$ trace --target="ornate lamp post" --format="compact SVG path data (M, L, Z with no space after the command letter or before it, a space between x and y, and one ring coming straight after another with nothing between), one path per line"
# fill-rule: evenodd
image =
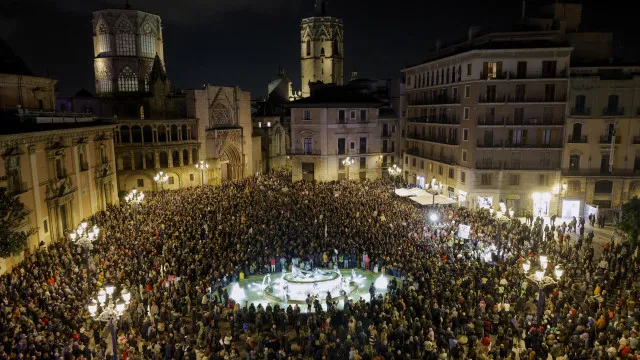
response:
M395 191L396 185L396 180L397 176L401 175L402 171L402 169L395 164L392 167L388 168L388 171L393 180L394 189Z
M87 230L88 224L86 221L82 221L76 230L71 232L69 236L72 242L79 246L83 248L83 252L87 269L88 269L89 265L89 253L93 248L92 242L98 237L99 233L99 229L97 225L95 225Z
M435 196L439 194L440 188L441 184L440 186L437 182L437 178L433 177L430 184L430 188L426 191L431 194L432 194L432 205L435 205Z
M515 212L511 209L508 213L510 217L506 217L504 213L503 214L503 209L506 209L506 206L503 201L500 201L499 206L501 210L495 211L491 207L490 213L497 225L497 245L498 243L497 249L498 261L500 261L502 256L501 252L502 244L502 229L504 224L509 222L510 218L512 218ZM495 214L495 217L492 216Z
M350 178L350 168L355 162L354 158L348 157L342 161L343 166L346 168L346 176L348 182Z
M141 204L144 199L145 196L143 192L133 188L129 194L125 196L125 202L131 205L134 210L134 211L137 215L137 208L139 204Z
M116 301L114 294L115 286L108 284L99 291L97 297L97 302L95 298L88 306L88 310L90 314L95 320L109 323L112 341L113 360L118 360L117 342L116 335L117 322L127 308L131 299L131 295L128 290L124 289L120 290L120 299Z
M195 166L201 173L201 186L204 186L204 174L209 168L209 164L203 160L202 160L197 164Z
M528 261L523 264L523 269L525 273L525 278L534 284L538 287L537 321L538 326L541 322L542 312L543 312L545 299L544 292L544 288L549 285L556 285L564 273L564 271L560 265L556 266L553 273L554 277L545 275L548 264L548 260L546 255L539 255L540 268L533 273L527 276L527 271L531 268L531 264Z
M162 171L161 171L154 176L154 180L156 183L157 184L155 185L160 185L161 189L162 190L163 190L164 182L165 184L168 180L168 175ZM157 186L156 186L156 190L157 190Z

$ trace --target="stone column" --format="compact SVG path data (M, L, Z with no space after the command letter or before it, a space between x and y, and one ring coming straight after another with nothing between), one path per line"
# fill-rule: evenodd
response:
M40 228L42 224L42 211L39 182L38 177L38 171L36 155L36 145L28 145L29 162L31 175L32 191L34 195L34 202L33 206L35 210L36 218L36 227ZM38 243L44 240L44 231L38 231ZM51 221L49 221L49 232L52 228L51 225Z
M72 148L73 161L74 165L75 175L76 185L77 183L76 191L78 202L78 206L79 218L84 218L83 198L82 195L82 184L80 174L79 153L78 148L78 144L74 144Z

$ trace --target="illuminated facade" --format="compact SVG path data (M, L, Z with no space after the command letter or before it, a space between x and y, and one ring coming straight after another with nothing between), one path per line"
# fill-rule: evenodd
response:
M571 67L570 92L568 118L565 131L567 135L562 164L562 181L566 186L566 191L563 195L562 208L562 215L567 217L583 215L586 205L597 206L602 210L619 208L622 204L635 196L640 196L640 106L640 66L617 66L613 63L598 67Z
M325 84L332 84L343 85L343 71L344 53L343 20L328 16L327 0L316 0L315 7L315 16L303 19L301 25L301 63L302 97L310 97L310 83L321 82Z

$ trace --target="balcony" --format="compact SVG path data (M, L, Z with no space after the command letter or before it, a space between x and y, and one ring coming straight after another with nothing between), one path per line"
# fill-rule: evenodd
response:
M447 145L459 145L458 139L445 136L422 136L416 133L411 133L413 134L408 134L407 138L410 140L414 140L421 141L437 143Z
M17 195L25 193L29 190L27 183L28 182L8 182L7 185L7 190L10 194L15 195Z
M481 73L481 80L511 80L534 79L566 79L568 75L567 70L559 70L561 71L550 72L534 73L528 72L523 75L518 75L517 72L513 72L505 71L501 73L491 74Z
M604 135L606 136L600 136L600 144L610 144L615 137L615 144L619 144L620 142L620 136L610 136Z
M539 118L515 119L512 121L510 117L507 117L505 125L510 126L564 126L564 120L555 118L543 118L541 121Z
M306 151L302 149L298 148L294 149L290 149L290 155L301 156L317 156L321 155L321 152L319 150L315 149L314 149L310 151Z
M603 109L602 114L604 116L620 116L624 115L624 109L623 107L617 108L611 108L607 107Z
M552 162L546 163L531 164L533 163L516 163L508 161L479 161L475 163L477 169L486 170L555 170L559 168L559 163Z
M476 147L479 148L502 148L504 147L504 143L502 140L498 141L494 141L486 140L482 141L478 138Z
M588 141L588 136L584 135L579 136L575 135L568 136L567 143L587 143Z
M609 171L607 167L607 169L566 169L562 170L562 176L609 176L613 177L632 176L640 176L640 169L613 169L613 171Z
M507 102L512 103L549 103L562 102L566 102L566 95L542 96L525 96L523 97L519 95L514 94L510 94L507 99Z
M574 116L590 116L591 114L591 109L589 108L572 108L571 111L571 115Z
M632 143L635 144L640 144L640 136L634 136L632 139Z
M485 116L481 117L478 117L477 124L479 126L503 126L509 119L508 117L504 117L500 118L493 116Z
M486 73L482 72L481 75L481 79L484 80L505 80L510 78L511 74L508 72L502 72L494 74L492 73Z
M421 154L419 150L415 148L410 148L404 152L408 155L419 157L425 159L442 163L450 165L456 165L455 157L451 156L445 156L425 155Z
M538 143L533 144L525 143L515 143L513 142L509 141L505 144L504 148L531 148L540 149L547 148L551 149L558 148L562 149L562 143L560 142Z
M439 105L460 104L460 96L436 96L435 98L413 99L408 101L408 105L412 106L427 105Z
M499 94L480 94L478 98L478 102L481 103L503 103L507 101L507 96L503 94L497 95Z
M440 124L451 125L459 125L461 120L456 116L417 116L413 117L409 117L407 121L409 122L418 123Z

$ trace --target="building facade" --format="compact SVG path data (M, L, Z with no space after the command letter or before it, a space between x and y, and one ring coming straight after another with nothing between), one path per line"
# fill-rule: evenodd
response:
M93 12L93 23L94 64L96 92L97 96L124 93L150 92L150 76L155 57L158 56L162 64L164 64L164 58L161 20L159 16L126 8L124 9L109 9Z
M536 215L550 216L553 211L552 189L560 180L559 171L562 151L568 81L568 72L571 49L549 39L520 39L512 41L513 34L490 34L477 39L471 39L465 48L433 54L432 59L416 66L405 69L407 102L406 149L403 167L407 181L424 187L436 182L442 194L458 200L460 204L473 207L490 207L502 200L519 215L528 211Z
M384 104L372 96L349 90L345 87L335 86L324 86L312 91L311 96L291 103L291 165L293 181L321 181L379 179L391 160L392 152L387 148L388 152L383 152L383 132L385 128L378 109ZM353 159L353 164L347 166L342 162L347 158Z
M342 20L328 15L327 0L316 0L315 7L315 16L303 19L301 25L301 63L302 97L310 97L310 84L321 82L325 84L343 85L344 48L343 44L344 40L343 33L344 24Z
M562 163L562 182L567 185L562 194L562 217L580 216L588 212L589 206L598 208L604 211L619 208L622 204L635 196L640 196L640 66L618 66L611 65L596 67L592 66L572 67L570 81L570 94L566 127L566 141Z

